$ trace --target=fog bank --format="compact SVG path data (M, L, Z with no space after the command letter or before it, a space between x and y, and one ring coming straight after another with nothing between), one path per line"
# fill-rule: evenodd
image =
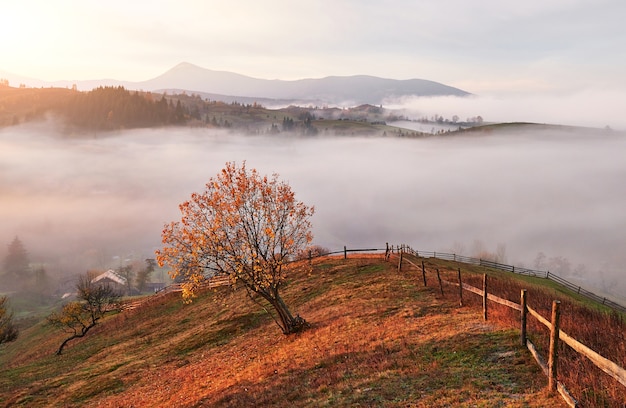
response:
M593 135L537 132L411 139L343 137L331 138L254 137L226 134L208 130L166 129L83 135L68 138L41 125L0 129L0 256L4 259L6 247L17 234L35 261L45 261L52 274L76 273L92 267L105 267L120 259L153 257L153 251L160 246L160 231L165 223L179 218L178 206L221 169L226 161L245 161L263 174L277 173L292 186L297 198L317 208L313 219L315 243L333 249L385 246L385 242L410 244L416 249L454 252L470 255L481 248L495 253L497 245L506 246L506 262L533 268L541 251L549 258L564 257L585 287L597 287L626 299L626 287L619 277L626 262L626 220L625 159L626 138L620 134Z
M404 110L409 118L431 117L436 114L448 119L456 115L463 121L467 118L481 116L486 122L530 122L603 128L607 126L613 129L626 130L626 118L623 113L623 106L626 106L626 93L622 90L586 90L573 93L551 94L482 95L461 98L457 97L434 97L430 98L416 97L389 100L383 105L387 108Z

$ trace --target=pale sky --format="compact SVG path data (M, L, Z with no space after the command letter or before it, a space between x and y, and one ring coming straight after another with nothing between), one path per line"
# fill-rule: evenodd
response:
M397 79L422 78L444 83L476 94L537 93L560 93L626 90L626 0L424 0L392 0L388 1L346 0L296 2L291 0L240 1L182 0L108 0L3 0L0 15L0 71L50 81L60 80L111 79L138 81L150 79L184 61L210 69L230 71L265 79L319 78L324 76L364 74Z

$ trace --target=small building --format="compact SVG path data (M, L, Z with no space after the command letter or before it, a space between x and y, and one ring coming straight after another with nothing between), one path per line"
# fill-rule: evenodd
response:
M128 290L127 279L111 269L97 276L90 281L94 284L97 283L101 285L108 285L120 293L126 293Z

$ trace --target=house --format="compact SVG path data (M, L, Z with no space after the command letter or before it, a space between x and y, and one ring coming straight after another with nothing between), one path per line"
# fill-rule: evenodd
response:
M127 279L114 271L111 269L97 276L91 280L92 284L108 285L120 293L124 293L128 292L128 288Z

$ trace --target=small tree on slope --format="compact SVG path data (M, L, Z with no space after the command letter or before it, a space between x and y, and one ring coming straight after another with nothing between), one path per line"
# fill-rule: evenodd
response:
M183 298L190 302L207 276L216 275L229 276L231 284L239 283L243 285L252 299L257 295L269 303L278 316L273 318L285 334L299 332L308 325L299 315L294 317L281 297L279 292L285 277L286 264L295 259L296 255L307 247L312 239L310 219L315 210L298 201L287 183L278 181L278 175L261 177L256 170L248 170L244 163L240 168L231 162L216 177L209 180L203 193L193 193L190 200L179 205L182 216L181 221L166 225L162 234L163 249L156 252L158 262L160 266L167 264L172 268L170 274L172 278L183 277Z
M119 293L109 286L91 282L90 278L86 275L81 277L76 287L78 300L66 304L60 312L51 314L48 318L48 322L62 329L70 335L61 344L56 354L61 355L64 348L70 341L79 338L84 337L90 329L94 327L105 315L108 312L119 310L119 303L120 297Z
M0 296L0 344L10 342L16 340L18 336L18 331L13 322L13 315L9 312L8 307L8 298L5 296Z

